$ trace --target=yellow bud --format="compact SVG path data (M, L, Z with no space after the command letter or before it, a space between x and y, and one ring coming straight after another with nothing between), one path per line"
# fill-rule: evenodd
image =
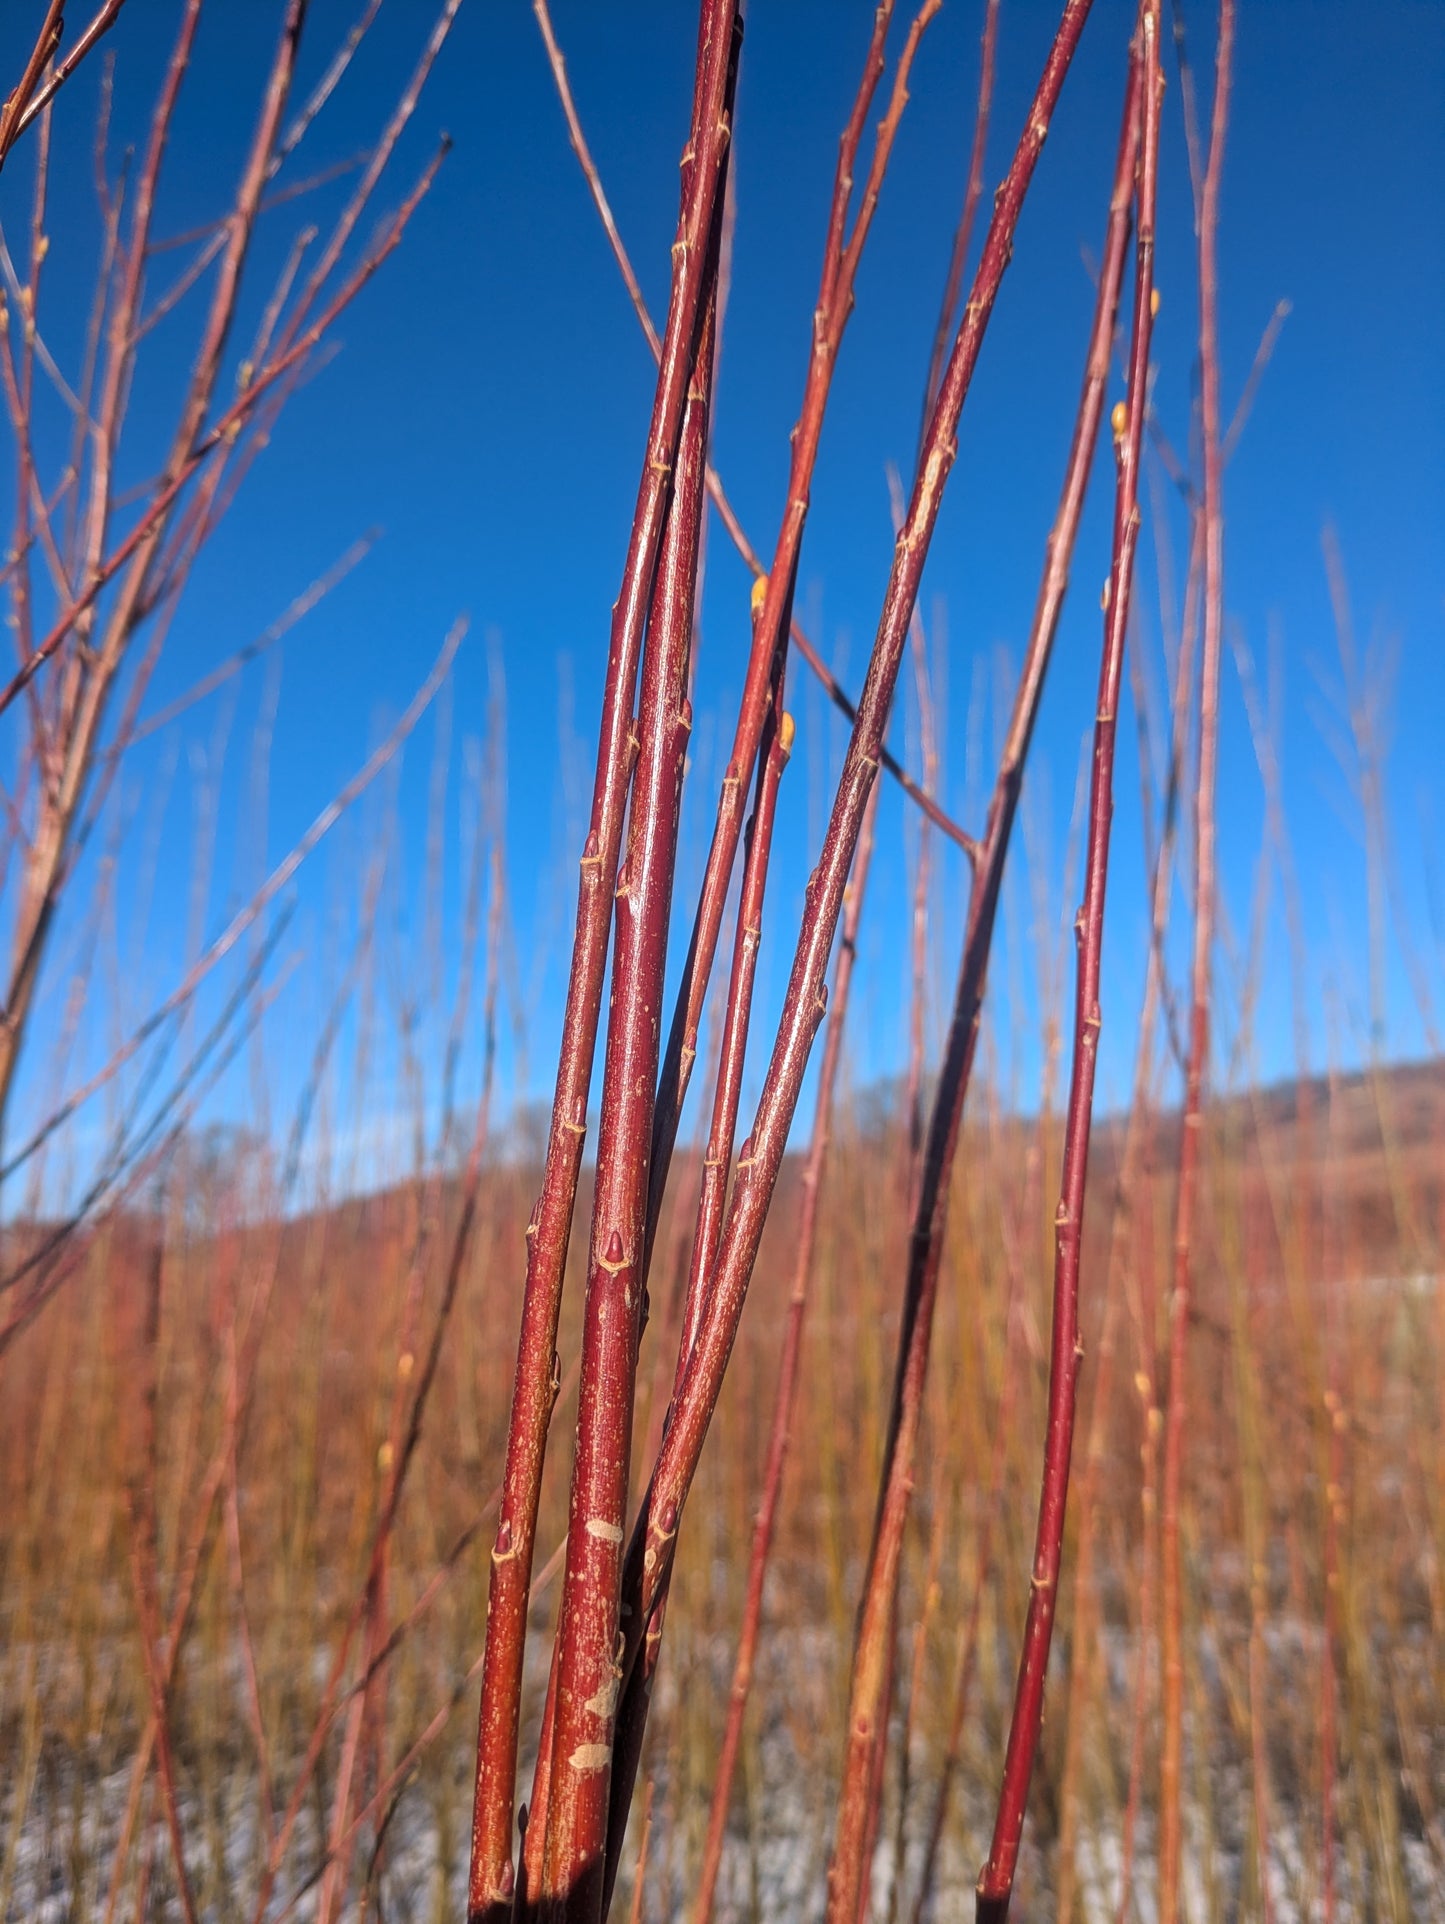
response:
M398 1360L398 1374L403 1381L408 1380L414 1368L415 1358L413 1352L407 1351L401 1354Z
M779 744L783 755L790 755L795 737L795 723L791 712L785 711L783 715L779 733Z
M752 586L750 600L751 616L756 619L760 612L767 592L768 582L768 577L764 574L756 577Z
M377 1465L380 1472L386 1473L392 1465L394 1452L389 1440L381 1444L377 1454Z
M1121 400L1115 404L1111 414L1111 426L1113 434L1117 437L1123 437L1128 424L1128 410L1125 402Z
M1160 308L1161 298L1159 289L1156 285L1151 291L1150 304L1151 317L1157 317Z

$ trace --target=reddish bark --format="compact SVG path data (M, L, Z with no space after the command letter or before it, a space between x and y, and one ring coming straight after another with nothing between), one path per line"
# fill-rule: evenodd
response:
M699 59L667 327L621 592L615 604L590 828L583 856L573 955L543 1186L533 1217L498 1530L493 1553L480 1716L469 1897L470 1914L504 1916L515 1885L511 1853L518 1725L527 1611L543 1460L554 1399L556 1329L582 1149L627 791L633 768L632 709L639 657L694 363L715 213L721 207L740 16L737 0L705 0L700 12Z
M1089 9L1089 0L1068 0L1016 152L996 199L983 253L939 394L892 569L864 690L819 862L808 886L806 906L781 1019L751 1135L741 1156L719 1251L709 1312L687 1363L670 1426L630 1546L624 1578L624 1690L633 1688L641 1634L671 1570L679 1522L725 1374L813 1041L826 1007L825 974L868 799L877 776L881 743L924 564L956 446L957 425L1008 260L1027 189Z
M976 1914L981 1924L1002 1924L1008 1911L1043 1714L1043 1700L1061 1565L1081 1348L1078 1317L1079 1271L1099 1029L1102 946L1112 810L1112 784L1118 701L1139 527L1138 476L1146 411L1153 304L1153 260L1162 74L1158 56L1159 21L1156 0L1142 0L1132 59L1131 87L1140 100L1135 283L1127 400L1115 412L1115 450L1117 465L1113 542L1094 740L1083 906L1078 916L1074 1047L1056 1230L1053 1321L1047 1420L1036 1544L1017 1685L992 1844L978 1883Z

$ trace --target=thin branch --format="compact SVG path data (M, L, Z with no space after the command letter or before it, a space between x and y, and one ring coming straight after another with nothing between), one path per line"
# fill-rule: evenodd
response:
M1215 827L1219 676L1223 636L1223 528L1217 260L1218 213L1229 108L1235 16L1233 0L1220 0L1215 83L1208 160L1198 191L1197 214L1200 303L1200 424L1203 474L1204 618L1199 695L1199 733L1195 804L1194 918L1189 1038L1175 1208L1168 1387L1161 1510L1163 1732L1160 1771L1159 1907L1161 1924L1174 1924L1179 1914L1183 1850L1182 1768L1184 1664L1180 1510L1186 1423L1188 1330L1192 1299L1192 1263L1203 1087L1209 1052L1211 965L1216 898Z
M977 1924L1002 1924L1007 1917L1043 1716L1044 1691L1059 1588L1079 1370L1083 1358L1078 1309L1084 1211L1101 1009L1101 976L1117 714L1140 519L1138 480L1143 445L1153 310L1153 278L1160 114L1163 89L1157 0L1142 0L1131 59L1131 89L1140 95L1134 300L1127 400L1115 409L1114 440L1117 469L1112 556L1095 728L1083 904L1078 915L1074 1045L1056 1230L1048 1409L1036 1541L1014 1703L990 1853L977 1884Z
M65 0L51 0L47 23L32 55L32 67L38 58L39 64L32 80L30 67L0 113L0 167L15 141L52 100L79 65L116 21L126 0L105 0L65 57L43 82L36 86L40 72L58 49Z
M573 147L640 326L655 360L658 356L660 341L584 132L550 17L548 0L532 0ZM882 765L924 815L971 858L976 852L975 840L920 786L885 745L881 752ZM707 474L708 492L735 547L757 582L768 575L732 504L717 470L709 463ZM850 726L856 721L857 709L795 617L790 617L789 632L791 642Z

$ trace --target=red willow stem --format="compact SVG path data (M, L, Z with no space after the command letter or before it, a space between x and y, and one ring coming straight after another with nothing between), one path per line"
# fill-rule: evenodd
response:
M952 1172L971 1073L1004 869L1032 733L1063 601L1103 408L1113 328L1127 247L1129 206L1137 133L1138 95L1131 69L1083 386L1059 507L1048 539L1043 576L975 877L955 999L915 1197L894 1390L875 1527L856 1644L840 1809L830 1885L830 1917L852 1922L866 1888L873 1753L887 1727L892 1633L945 1236Z
M1119 1301L1125 1299L1135 1328L1138 1368L1133 1382L1141 1404L1141 1557L1134 1623L1135 1683L1124 1810L1121 1826L1117 1917L1121 1924L1131 1915L1130 1890L1143 1760L1143 1740L1153 1632L1156 1505L1154 1463L1162 1415L1156 1406L1152 1292L1146 1305L1143 1279L1150 1266L1143 1219L1149 1173L1150 1087L1164 997L1164 951L1175 872L1175 793L1182 758L1191 649L1181 634L1175 673L1168 767L1160 833L1156 843L1146 827L1153 810L1151 770L1153 761L1147 702L1137 648L1130 661L1137 720L1137 742L1150 905L1150 939L1127 1124L1111 1205L1104 1316L1078 1507L1080 1514L1074 1583L1076 1602L1074 1648L1090 1646L1089 1610L1100 1607L1093 1597L1099 1514L1098 1482L1106 1460L1106 1431L1115 1411L1113 1385ZM1078 1664L1070 1678L1066 1714L1066 1754L1060 1792L1058 1924L1071 1924L1076 1886L1076 1844L1081 1796L1076 1786L1087 1723L1085 1695L1088 1665Z
M1096 721L1083 906L1076 923L1077 957L1074 1049L1056 1230L1053 1324L1046 1436L1036 1543L1016 1692L990 1855L979 1877L976 1909L979 1924L1001 1924L1008 1914L1030 1784L1042 1724L1044 1689L1058 1590L1079 1369L1082 1357L1078 1320L1079 1273L1098 1037L1101 1024L1100 985L1118 700L1139 527L1138 477L1147 402L1162 73L1158 60L1158 0L1142 0L1132 55L1130 89L1140 101L1135 284L1127 402L1115 409L1116 488L1113 545Z
M90 51L115 22L126 0L104 0L65 56L42 82L40 76L60 45L65 0L53 0L22 80L0 110L0 167L19 136L41 114Z
M1008 260L1026 193L1092 0L1067 0L1008 175L999 189L984 249L940 391L903 530L899 536L869 669L818 865L810 880L788 990L751 1135L740 1156L714 1277L712 1304L686 1369L674 1412L632 1540L624 1581L628 1646L624 1654L625 1688L630 1688L640 1632L672 1567L679 1522L726 1371L816 1031L826 1008L825 975L864 813L879 769L878 755L924 565L956 447L958 422Z
M1160 1783L1160 1924L1176 1924L1182 1863L1183 1670L1180 1502L1187 1405L1186 1365L1192 1294L1191 1262L1203 1088L1209 1049L1210 971L1215 905L1215 807L1219 678L1223 624L1223 562L1222 461L1217 312L1217 236L1220 187L1228 118L1234 26L1234 0L1220 0L1215 84L1209 150L1197 205L1200 306L1200 427L1203 480L1203 641L1200 669L1190 1024L1175 1211L1168 1398L1166 1407L1161 1512L1161 1650L1163 1725Z
M920 437L926 428L951 335L978 203L981 196L995 71L999 0L988 0L981 42L981 64L974 129L963 207L955 233L925 385Z
M927 976L928 907L931 873L928 822L920 822L913 883L911 944L912 969L909 1050L904 1105L905 1115L903 1205L906 1212L912 1209L923 1142L923 1088ZM919 725L921 765L925 792L932 794L937 786L938 754L926 640L921 617L916 607L909 627ZM896 468L889 464L888 482L895 535L901 526L904 510L901 479Z
M704 488L703 476L715 346L717 227L709 248L707 309L683 426L677 478L655 589L643 667L637 771L632 792L628 849L617 883L617 935L604 1072L565 1574L557 1636L555 1708L539 1899L570 1919L596 1919L601 1913L618 1679L614 1671L642 1304L650 1148L661 1033L661 1011L683 775L691 718L687 689Z
M704 0L700 10L700 49L665 340L621 590L614 609L590 827L582 858L576 929L542 1190L529 1227L528 1260L498 1528L493 1553L480 1710L469 1894L470 1916L505 1915L515 1887L511 1856L518 1726L529 1589L546 1438L554 1401L556 1330L583 1143L626 795L632 769L632 709L642 637L693 365L708 249L727 151L733 39L740 25L739 0Z
M799 417L793 431L786 503L756 625L732 750L722 785L714 831L686 963L677 998L658 1094L652 1154L653 1192L649 1215L649 1245L655 1229L690 1075L740 833L745 791L758 753L775 656L786 650L797 570L819 442L839 348L853 304L856 274L907 97L907 82L917 47L942 0L923 0L901 52L886 113L879 124L869 169L851 233L844 235L863 127L884 66L884 45L894 0L878 5L862 80L840 143L808 372ZM870 757L876 767L881 751L881 728ZM868 727L859 708L854 740Z
M675 1395L706 1309L708 1287L720 1237L741 1096L755 975L761 937L761 922L778 792L794 736L793 718L782 710L782 676L777 674L759 766L754 810L745 838L747 845L709 1137L705 1156L673 1388Z
M927 819L919 824L913 883L911 939L912 973L908 1061L904 1105L902 1205L905 1213L912 1212L924 1144L923 1087L927 977L928 906L931 868ZM916 604L909 627L919 725L924 792L932 794L937 782L937 753L924 626ZM886 1740L881 1730L874 1748L862 1855L871 1863L876 1843L886 1768ZM895 1873L901 1860L902 1835L906 1820L906 1785L912 1704L911 1692L899 1736L900 1777L897 1826L900 1851L895 1857ZM888 479L895 534L901 525L903 513L901 479L890 465ZM890 1672L884 1695L891 1701L896 1664L896 1601L895 1620L890 1635ZM922 1623L915 1627L915 1669L922 1660ZM946 317L941 322L946 347L948 325L958 296L955 288ZM890 1917L896 1914L897 1879L895 1874L889 1897ZM861 1891L858 1924L865 1924L867 1894ZM963 220L971 220L974 208L966 199ZM930 388L937 369L930 367Z
M63 32L64 0L50 0L45 16L18 82L0 105L0 166L19 133L22 117L36 91L46 67L59 47Z
M768 1443L762 1492L751 1545L744 1604L723 1740L713 1786L709 1820L692 1924L710 1924L735 1772L751 1686L762 1613L764 1585L790 1441L799 1379L803 1325L812 1275L820 1201L830 1138L833 1102L856 953L856 942L872 850L879 789L875 783L864 817L844 909L842 930L830 1004L834 1016L826 1035L815 1104L812 1135L805 1165L791 1289Z
M1158 1583L1158 1492L1159 1444L1163 1423L1158 1384L1157 1321L1153 1234L1148 1209L1130 1209L1130 1312L1135 1332L1137 1370L1135 1380L1142 1416L1140 1435L1140 1572L1135 1619L1136 1664L1127 1785L1121 1826L1117 1921L1122 1924L1131 1916L1136 1833L1142 1796ZM1158 840L1152 847L1148 823L1152 810L1150 770L1152 763L1142 676L1136 684L1141 800L1145 821L1146 867L1151 873L1150 952L1130 1129L1137 1110L1142 1120L1134 1162L1138 1168L1138 1188L1147 1192L1152 1160L1146 1121L1147 1079L1157 1007L1172 1052L1175 1046L1173 1013L1165 971L1164 943L1175 871L1179 792L1186 747L1201 556L1196 515L1191 536L1171 700L1168 764ZM1130 1141L1125 1139L1125 1173L1131 1168Z
M988 0L981 49L980 79L971 152L963 207L955 235L925 384L920 440L926 430L950 336L982 183L993 84L999 0ZM927 822L933 814L925 807L925 822L920 825L914 892L913 929L913 989L908 1076L905 1110L907 1117L907 1163L904 1193L905 1207L911 1207L922 1146L922 1113L921 1108L927 917L929 873ZM922 626L915 607L912 632L924 770L923 795L932 802L937 760L929 700L928 675ZM902 516L901 488L890 470L890 489L895 495L895 529ZM970 856L977 858L977 845L969 843ZM875 1784L881 1791L881 1778L875 1771ZM904 1734L904 1768L908 1738Z
M793 742L793 720L782 708L782 661L779 657L757 776L757 798L747 834L747 846L709 1142L704 1168L673 1391L675 1396L699 1328L706 1316L723 1215L739 1108L761 927L761 919L780 781ZM641 1757L653 1682L660 1651L670 1586L664 1583L645 1625L636 1686L624 1698L615 1736L603 1912L609 1908Z

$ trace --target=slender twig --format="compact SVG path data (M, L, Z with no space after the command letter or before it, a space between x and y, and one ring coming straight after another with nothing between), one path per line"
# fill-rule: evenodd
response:
M1186 1379L1195 1211L1203 1085L1209 1052L1210 977L1215 905L1215 808L1219 674L1223 634L1223 482L1217 308L1217 237L1219 200L1229 107L1234 27L1234 0L1220 0L1215 86L1208 158L1198 193L1197 216L1200 298L1200 423L1204 559L1203 644L1200 666L1198 763L1196 782L1191 1012L1175 1208L1168 1384L1161 1500L1163 1737L1160 1770L1160 1845L1159 1904L1161 1924L1176 1924L1182 1871L1183 1633L1180 1514L1187 1403Z
M739 895L734 952L720 1041L713 1111L704 1159L673 1388L675 1393L704 1316L722 1223L734 1147L750 1021L753 985L761 942L761 921L780 778L792 746L795 725L781 707L781 677L775 679L774 700L759 761L755 806L748 830L742 887Z
M912 1209L924 1137L923 1094L926 1018L928 942L928 910L931 870L927 818L919 823L914 869L911 938L911 980L908 1060L904 1096L905 1136L905 1166L902 1192L904 1210ZM937 784L938 751L926 638L921 617L915 607L910 634L920 741L920 756L925 793L933 794ZM895 535L901 526L904 510L901 477L891 463L887 475Z
M1224 436L1221 448L1221 464L1227 468L1236 451L1257 395L1259 387L1271 359L1284 325L1292 310L1291 301L1282 298L1276 305L1260 339L1250 371Z
M987 0L980 50L980 74L971 147L963 205L954 236L924 390L920 437L926 430L948 348L956 324L955 320L978 202L981 196L995 71L999 0Z
M258 636L209 671L184 692L153 713L139 718L130 729L121 731L102 759L107 767L145 739L165 728L271 649L304 618L360 563L378 537L379 530L371 530L353 543Z
M979 1924L1000 1924L1007 1917L1043 1714L1044 1691L1058 1592L1079 1368L1082 1358L1078 1310L1080 1258L1101 1006L1100 990L1117 712L1140 518L1138 481L1147 401L1162 78L1157 0L1142 0L1131 59L1131 90L1139 92L1139 123L1135 282L1127 400L1115 408L1113 424L1117 470L1113 544L1095 731L1083 904L1078 917L1074 1049L1056 1230L1053 1318L1047 1421L1037 1534L1016 1691L990 1853L979 1879L976 1908Z
M65 0L48 0L46 12L36 39L16 85L0 106L0 165L20 132L24 113L36 95L44 71L58 50L63 33Z
M1087 1648L1096 1545L1098 1480L1104 1460L1106 1427L1111 1420L1118 1301L1125 1296L1134 1326L1138 1365L1133 1383L1141 1404L1141 1555L1135 1619L1135 1694L1121 1839L1118 1919L1129 1917L1134 1842L1143 1774L1143 1746L1154 1628L1157 1509L1157 1443L1162 1421L1157 1394L1157 1365L1152 1293L1145 1304L1147 1260L1140 1217L1146 1205L1151 1125L1150 1092L1160 1014L1168 1018L1164 951L1175 873L1178 775L1185 757L1191 652L1184 636L1177 652L1163 821L1157 839L1150 834L1152 752L1142 671L1137 651L1132 656L1142 806L1146 821L1146 870L1150 877L1150 941L1127 1126L1112 1203L1106 1274L1104 1319L1079 1504L1081 1516L1075 1582L1074 1648ZM1084 1697L1088 1665L1077 1664L1070 1679L1065 1764L1060 1793L1059 1921L1064 1924L1071 1918L1076 1872L1074 1853L1078 1800L1074 1792L1086 1725ZM1163 533L1157 512L1152 522L1162 555Z
M105 0L61 61L42 79L45 67L59 49L65 0L50 0L46 19L22 78L0 110L0 167L17 138L42 113L82 61L115 22L126 0Z

